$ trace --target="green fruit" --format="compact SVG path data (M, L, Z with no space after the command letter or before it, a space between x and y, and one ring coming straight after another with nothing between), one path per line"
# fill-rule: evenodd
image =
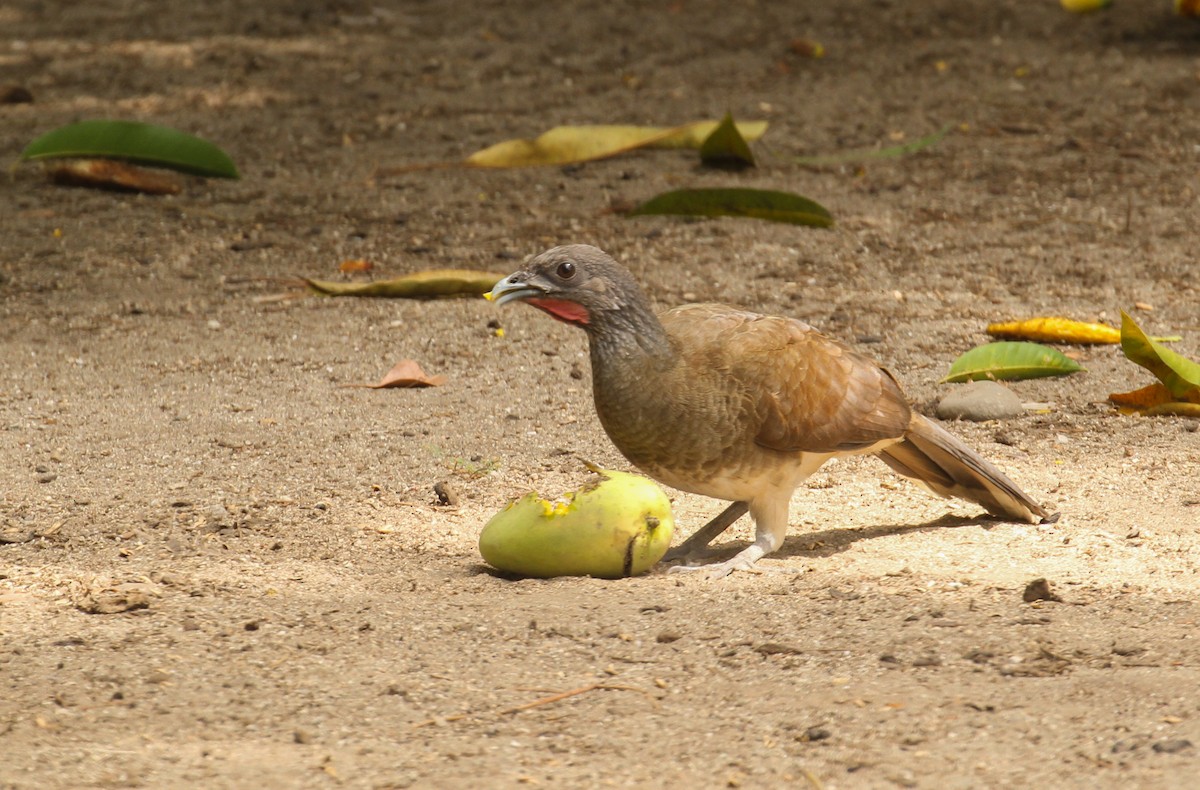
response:
M578 490L551 502L532 492L514 501L487 523L480 534L479 548L484 559L499 570L520 575L545 578L557 576L594 576L604 578L618 578L639 574L649 569L664 555L670 543L673 527L670 504L664 492L651 480L637 475L589 467L601 477Z

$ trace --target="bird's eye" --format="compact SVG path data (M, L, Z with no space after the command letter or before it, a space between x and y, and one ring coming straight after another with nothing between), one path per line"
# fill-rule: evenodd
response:
M573 278L576 273L576 267L574 263L570 261L564 261L558 265L556 272L559 277L565 280Z

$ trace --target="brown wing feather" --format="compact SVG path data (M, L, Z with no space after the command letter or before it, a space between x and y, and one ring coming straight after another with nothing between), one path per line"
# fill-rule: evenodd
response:
M908 426L911 412L907 402L893 378L873 361L799 321L787 318L764 316L719 305L705 304L676 308L661 316L669 335L680 340L678 347L694 371L709 370L720 374L740 387L756 420L755 442L763 447L786 452L829 452L862 450L884 440L902 437Z

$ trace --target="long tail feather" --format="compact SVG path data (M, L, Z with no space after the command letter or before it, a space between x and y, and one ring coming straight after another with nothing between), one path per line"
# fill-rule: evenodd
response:
M895 471L922 484L941 496L962 498L978 503L993 515L1017 521L1049 523L1057 520L1058 514L1051 514L1036 503L1001 471L935 422L915 413L909 431L903 440L880 451L877 455Z

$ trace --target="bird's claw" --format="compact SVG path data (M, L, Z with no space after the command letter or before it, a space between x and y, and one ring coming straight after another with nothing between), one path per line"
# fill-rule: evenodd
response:
M735 571L749 572L754 574L775 573L801 574L804 569L759 565L756 561L735 557L725 562L693 565L686 564L674 565L667 569L667 573L703 572L706 579L714 580L726 577Z

